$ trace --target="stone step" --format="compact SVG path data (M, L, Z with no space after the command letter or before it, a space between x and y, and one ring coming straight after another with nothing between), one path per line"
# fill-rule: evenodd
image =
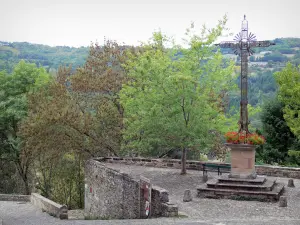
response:
M248 200L269 201L277 201L284 190L284 184L278 183L276 183L272 191L250 191L248 190L226 189L210 188L206 186L206 184L202 185L197 188L197 196L199 197L212 198L225 198L239 200Z
M233 178L229 178L228 175L223 175L218 177L219 183L230 183L228 182L232 183L245 184L253 183L254 184L262 184L266 181L266 177L264 176L258 176L254 179L249 179Z
M211 188L222 189L237 189L241 190L258 191L271 191L273 188L275 184L276 180L271 180L269 179L262 184L258 183L259 184L253 183L246 183L224 182L220 182L217 180L214 179L212 180L207 181L207 187Z

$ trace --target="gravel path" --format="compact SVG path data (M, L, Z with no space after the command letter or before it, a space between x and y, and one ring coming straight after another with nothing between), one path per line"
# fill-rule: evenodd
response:
M177 204L180 212L182 212L188 216L188 218L193 218L203 220L232 220L230 219L246 220L250 219L257 220L263 220L267 218L276 219L280 219L284 218L290 220L295 219L300 221L300 180L294 180L295 188L291 188L285 187L284 195L288 196L288 207L284 208L279 207L278 203L251 201L239 201L224 199L214 199L196 198L196 187L200 184L202 184L202 172L189 170L187 175L180 175L180 171L175 169L170 169L152 168L137 166L131 166L116 164L106 164L106 165L112 168L117 169L129 174L136 179L139 179L139 176L142 175L150 179L152 183L168 190L170 195L170 201ZM193 194L193 202L182 202L183 194L185 189L190 189ZM287 185L289 179L285 178L268 177L271 179L277 179L277 182L283 183ZM208 173L210 179L218 175L214 173Z
M240 219L220 220L182 219L167 218L163 218L144 220L112 220L108 221L74 220L60 220L42 212L29 203L25 203L20 204L17 202L10 202L0 201L0 216L3 220L2 225L142 225L209 225L276 225L300 225L300 220L291 219L285 218L277 219L271 218L257 219L253 219L241 220Z
M66 221L60 220L42 212L29 203L8 202L0 201L0 225L98 225L121 225L125 224L132 225L172 225L170 224L194 225L281 225L285 224L290 225L300 225L300 180L294 180L296 188L286 188L285 195L288 196L288 208L282 208L278 207L278 203L271 203L252 201L238 201L223 199L204 199L196 198L196 187L202 183L202 173L199 171L188 171L188 174L183 176L179 174L180 170L170 169L165 169L135 166L129 166L114 164L107 164L110 168L119 169L137 179L142 175L150 179L152 183L168 190L170 194L170 201L178 205L180 213L189 216L186 218L163 218L144 220L112 220L108 221L70 220ZM183 193L186 188L192 190L194 196L193 201L186 203L182 201ZM278 178L277 181L287 184L288 179L284 178ZM209 177L213 177L217 175L210 172Z

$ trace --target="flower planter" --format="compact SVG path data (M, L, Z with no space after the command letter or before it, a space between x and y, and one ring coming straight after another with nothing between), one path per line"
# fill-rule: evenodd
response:
M243 144L234 144L226 143L225 145L229 148L231 149L231 171L229 175L230 178L252 179L256 179L255 163L255 145Z

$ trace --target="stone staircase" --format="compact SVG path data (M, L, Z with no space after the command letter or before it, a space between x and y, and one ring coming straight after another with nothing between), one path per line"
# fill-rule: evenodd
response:
M254 179L229 178L226 174L215 179L209 180L206 184L200 185L197 189L197 197L214 198L226 198L240 200L248 200L271 201L277 201L284 190L284 185L276 182L276 180L272 179L268 179L263 176L258 176Z

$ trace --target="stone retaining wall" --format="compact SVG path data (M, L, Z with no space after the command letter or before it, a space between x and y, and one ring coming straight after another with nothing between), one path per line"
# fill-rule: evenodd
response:
M152 187L151 198L151 216L154 217L160 217L162 216L166 217L170 217L177 216L178 214L178 209L177 205L173 204L174 203L169 202L169 192L166 190L157 186L153 185Z
M31 196L29 195L21 195L5 194L0 194L0 201L10 201L25 202L30 202Z
M113 169L109 168L103 164L95 160L91 159L86 162L85 169L85 217L89 219L133 219L140 218L140 203L139 194L140 192L139 181L133 179L129 175ZM178 214L178 207L169 203L169 193L165 190L156 186L152 186L151 199L151 216L155 217L164 216L172 216Z
M136 165L152 167L165 168L170 168L181 169L181 160L177 159L160 159L142 158L138 158L106 157L94 159L101 162L116 163L120 163L128 165ZM279 177L286 177L291 178L300 179L300 168L288 167L273 166L263 165L256 165L256 173L259 175L265 175ZM192 170L203 170L203 163L212 163L222 165L231 165L228 163L208 162L187 160L186 164L186 168Z
M257 174L262 175L272 176L279 177L286 177L291 178L300 179L300 168L290 167L269 166L258 165L256 165L256 170Z
M68 219L68 211L67 206L63 205L61 205L40 195L36 193L32 193L31 196L31 203L39 208L53 216L57 217L61 219Z

